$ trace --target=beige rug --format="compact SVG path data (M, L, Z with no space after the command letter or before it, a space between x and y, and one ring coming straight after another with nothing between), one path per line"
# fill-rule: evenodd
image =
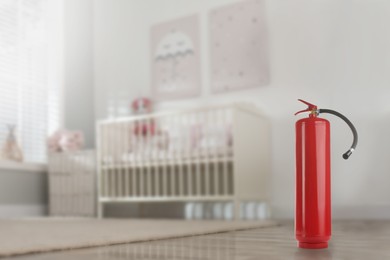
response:
M271 226L276 224L272 221L196 221L174 220L148 220L126 219L106 219L102 220L92 219L48 219L14 220L0 220L0 256L6 256L53 251L58 250L74 249L118 244L190 236L232 231Z

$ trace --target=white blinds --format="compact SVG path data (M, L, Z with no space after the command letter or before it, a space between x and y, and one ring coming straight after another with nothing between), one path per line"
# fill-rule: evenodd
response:
M4 144L7 134L7 123L16 125L18 141L24 153L25 161L42 162L46 160L46 139L49 130L57 128L59 124L59 94L58 87L48 83L48 39L47 0L0 0L0 145Z

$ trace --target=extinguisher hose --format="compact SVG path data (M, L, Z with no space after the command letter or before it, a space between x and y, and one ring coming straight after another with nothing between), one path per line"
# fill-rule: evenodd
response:
M358 140L358 135L356 129L350 120L340 113L336 111L328 109L319 109L316 111L320 114L321 113L326 113L334 115L340 118L347 123L351 130L353 134L353 142L351 147L348 151L343 154L343 158L346 160L349 158L352 153L356 148Z

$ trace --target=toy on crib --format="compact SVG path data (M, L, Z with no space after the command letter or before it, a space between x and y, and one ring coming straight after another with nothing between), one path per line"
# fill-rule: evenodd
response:
M65 130L58 130L51 135L48 139L47 144L49 153L50 152L58 152L75 151L80 150L83 148L84 142L84 137L82 132L80 131L72 131L64 129Z
M14 125L7 125L8 129L8 135L2 149L2 159L21 162L22 160L23 162L23 153L17 142L17 140L15 134L15 130L16 126Z
M142 115L147 114L152 112L152 102L151 100L147 98L142 97L134 100L131 105L132 109L134 115ZM154 135L156 131L155 127L155 123L153 119L149 119L151 120L144 120L145 122L136 121L135 123L134 134L137 135L145 136L150 135Z

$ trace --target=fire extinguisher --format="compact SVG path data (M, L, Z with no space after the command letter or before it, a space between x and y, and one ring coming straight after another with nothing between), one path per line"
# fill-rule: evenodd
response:
M309 117L301 119L296 122L296 194L295 217L295 235L298 242L298 247L312 249L327 248L329 240L331 236L331 178L330 174L331 170L330 155L330 124L328 120L317 117L323 113L328 113L337 116L346 122L351 129L353 134L353 142L351 148L343 154L343 159L348 159L356 147L358 139L357 131L352 123L343 115L336 111L328 109L318 109L317 106L300 99L298 100L309 106L307 109L295 113L295 115L304 112L310 112Z

